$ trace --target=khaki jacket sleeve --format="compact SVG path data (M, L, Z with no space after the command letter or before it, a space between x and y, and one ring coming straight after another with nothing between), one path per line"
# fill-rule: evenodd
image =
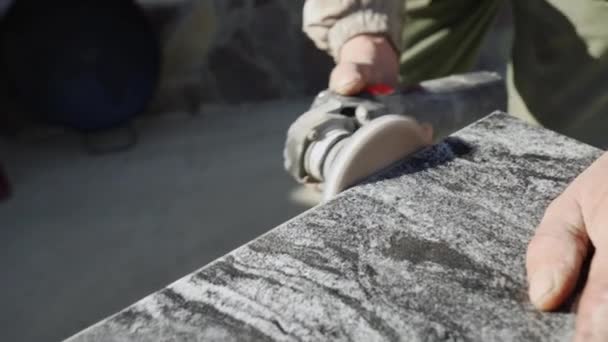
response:
M384 34L388 36L397 50L401 50L401 34L405 0L306 0L303 12L303 30L314 42L317 47L328 52L333 58L337 59L340 48L348 39L361 34Z

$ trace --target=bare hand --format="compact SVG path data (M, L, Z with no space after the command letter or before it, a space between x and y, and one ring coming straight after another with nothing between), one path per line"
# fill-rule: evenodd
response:
M573 291L581 272L581 266L593 247L595 251L591 263L588 278L578 304L576 326L576 341L608 341L608 153L606 153L575 179L573 183L557 198L549 206L528 248L527 265L530 298L534 305L542 310L552 310L557 308Z
M354 95L362 91L366 86L380 83L394 86L398 83L399 63L397 53L385 36L375 35L359 35L346 42L342 47L339 54L338 62L331 74L329 85L330 89L343 95Z

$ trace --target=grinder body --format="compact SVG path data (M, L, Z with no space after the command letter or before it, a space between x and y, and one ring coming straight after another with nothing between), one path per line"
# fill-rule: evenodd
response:
M324 197L328 199L366 177L496 110L506 110L506 92L502 78L498 74L487 72L476 72L426 81L412 87L397 89L382 86L371 88L357 96L342 96L330 91L323 91L315 99L309 111L303 114L293 123L288 132L284 153L285 168L299 183L319 185L324 191Z

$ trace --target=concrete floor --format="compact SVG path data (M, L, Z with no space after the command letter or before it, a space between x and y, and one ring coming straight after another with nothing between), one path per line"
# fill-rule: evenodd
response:
M280 102L234 107L207 107L197 116L179 113L141 119L136 125L141 139L136 147L126 152L93 157L84 152L79 135L65 134L29 142L0 142L0 158L13 183L15 194L9 201L0 203L0 269L4 270L0 289L0 329L3 341L53 341L65 338L126 306L267 231L309 207L293 200L295 184L282 170L282 147L287 126L309 105L309 100Z

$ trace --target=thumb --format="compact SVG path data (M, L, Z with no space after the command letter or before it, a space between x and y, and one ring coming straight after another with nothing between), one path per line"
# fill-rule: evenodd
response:
M336 65L330 76L329 88L333 91L339 94L348 96L351 95L355 95L361 92L369 84L369 65L359 64L348 62L343 62Z
M527 258L527 270L530 288L529 293L532 302L538 309L549 310L555 309L564 302L574 289L579 275L582 264L589 250L589 241L578 202L567 191L553 201L547 210L535 234L528 247Z

